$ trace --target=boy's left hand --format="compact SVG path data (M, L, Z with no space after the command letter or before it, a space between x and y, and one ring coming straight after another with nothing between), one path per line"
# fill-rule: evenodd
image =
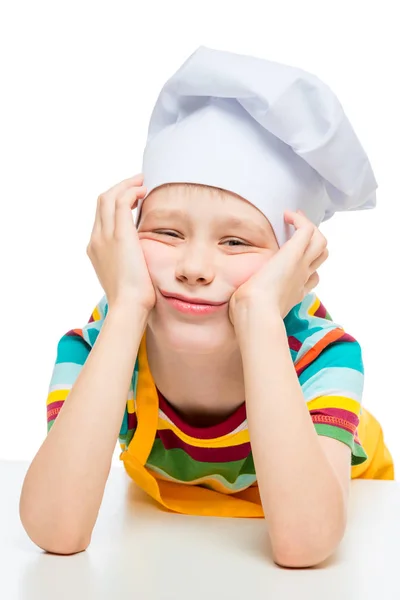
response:
M229 317L233 325L235 325L235 319L243 309L247 311L255 308L280 314L282 320L319 282L319 276L316 270L328 258L327 240L315 225L301 212L287 211L285 213L285 221L296 228L294 235L255 273L232 294L229 304Z

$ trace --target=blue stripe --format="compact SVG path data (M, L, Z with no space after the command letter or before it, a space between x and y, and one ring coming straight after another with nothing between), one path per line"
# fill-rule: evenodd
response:
M77 378L83 366L80 364L64 362L65 363L56 364L54 367L53 372L50 383L50 387L57 385L64 385L68 386L73 385Z
M306 379L301 385L304 397L307 402L320 396L327 395L336 395L345 396L353 398L361 403L364 383L364 377L362 373L351 368L337 367L330 367L328 368L323 368L311 377L306 373L307 369L301 374L300 379Z

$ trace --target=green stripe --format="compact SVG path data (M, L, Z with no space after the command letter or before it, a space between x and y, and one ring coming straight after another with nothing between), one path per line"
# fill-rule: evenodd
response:
M229 483L234 484L240 475L256 475L252 453L245 459L228 462L205 462L195 461L182 449L178 448L166 450L160 439L156 438L146 465L161 469L175 479L186 482L199 478L210 476L218 474L225 478ZM349 446L352 452L351 467L360 464L366 461L368 457L363 448L355 442L352 434L339 427L320 423L313 423L317 434L332 438L342 442ZM134 431L130 430L127 434L119 437L128 446L133 436Z
M367 460L368 456L360 445L355 442L352 434L344 429L331 425L319 423L314 423L314 426L318 435L322 435L336 439L348 445L352 452L351 466L354 466L363 463Z
M247 474L254 475L255 473L253 458L251 453L247 458L241 460L228 462L202 462L196 461L189 456L183 449L177 448L166 450L162 444L161 440L157 438L154 443L154 445L147 462L148 466L154 466L160 468L174 478L186 482L202 477L218 474L222 476L230 483L234 483L240 475Z

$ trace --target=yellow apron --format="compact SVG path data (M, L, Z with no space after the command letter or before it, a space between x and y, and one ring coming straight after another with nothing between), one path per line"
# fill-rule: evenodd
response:
M129 476L148 494L165 508L174 512L192 515L231 517L264 517L262 506L257 484L243 491L229 495L198 486L171 482L161 479L151 472L145 465L152 449L156 435L158 422L158 396L156 387L149 368L146 349L146 334L143 334L138 354L139 366L136 401L137 427L133 437L127 449L120 453L120 457ZM363 407L358 430L359 439L368 457L367 461L351 468L351 479L356 478L394 480L394 467L392 458L384 442L382 430L377 420Z

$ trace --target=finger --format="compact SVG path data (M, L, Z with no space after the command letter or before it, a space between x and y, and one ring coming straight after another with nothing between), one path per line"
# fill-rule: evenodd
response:
M99 237L101 233L101 228L100 207L100 197L98 197L94 222L91 234L91 237Z
M297 212L289 211L285 211L284 216L286 222L293 225L297 231L302 230L310 236L315 232L316 226L304 215Z
M295 245L297 248L296 254L298 259L303 257L314 235L316 229L315 225L308 220L305 216L289 211L285 211L285 221L293 225L296 230L292 237L288 242L291 246Z
M300 226L306 222L311 223L311 222L305 215L302 211L296 210L298 211L285 210L284 213L285 220L292 222L295 226Z
M101 234L104 238L109 239L113 238L114 233L115 211L115 201L113 196L109 195L103 195L99 197L99 209L101 230Z
M286 211L285 218L288 222L291 222L297 228L305 227L307 222L311 228L308 233L312 235L309 238L309 242L304 251L304 259L312 265L313 261L320 260L321 256L322 256L327 245L327 241L325 237L315 224L310 221L301 211L291 212L293 211ZM305 234L303 241L307 243L307 235ZM326 255L319 264L322 264L327 257Z
M300 211L295 211L285 210L284 215L285 221L291 223L297 229L308 224L314 228L317 227L311 220L307 218L305 214Z
M111 195L117 196L124 192L127 189L133 186L142 186L144 179L143 173L140 173L132 177L128 178L113 186L102 194L102 195L106 196Z
M106 235L111 235L109 227L107 230L107 223L112 222L112 233L114 229L114 210L107 207L103 204L105 198L109 199L114 198L119 193L123 192L124 190L136 185L138 186L142 185L144 178L142 172L130 178L126 179L112 187L108 190L100 195L97 200L97 204L95 218L91 236L94 237L99 237L102 233L104 227L105 227ZM102 212L104 216L104 223L102 223ZM113 200L114 205L115 200Z
M306 291L307 294L319 284L320 280L319 274L315 271L309 278L304 287Z
M114 235L116 239L122 239L122 238L132 234L132 231L135 226L133 219L132 211L136 206L139 198L143 198L147 194L147 189L144 185L139 187L126 190L120 197L118 197L115 203L115 224Z
M106 194L100 196L100 213L101 235L110 240L115 234L116 227L115 223L116 217L116 206L121 198L124 203L128 202L128 208L137 202L137 193L142 196L145 189L144 186L130 186L124 191L117 195L113 192Z
M316 270L325 262L329 255L329 251L326 247L320 255L319 255L317 259L313 261L310 265L310 270L314 271Z
M305 253L305 259L311 267L314 263L314 262L320 260L322 256L327 248L327 240L323 234L319 230L315 225L314 234L307 249ZM319 265L325 260L327 256L326 255Z

